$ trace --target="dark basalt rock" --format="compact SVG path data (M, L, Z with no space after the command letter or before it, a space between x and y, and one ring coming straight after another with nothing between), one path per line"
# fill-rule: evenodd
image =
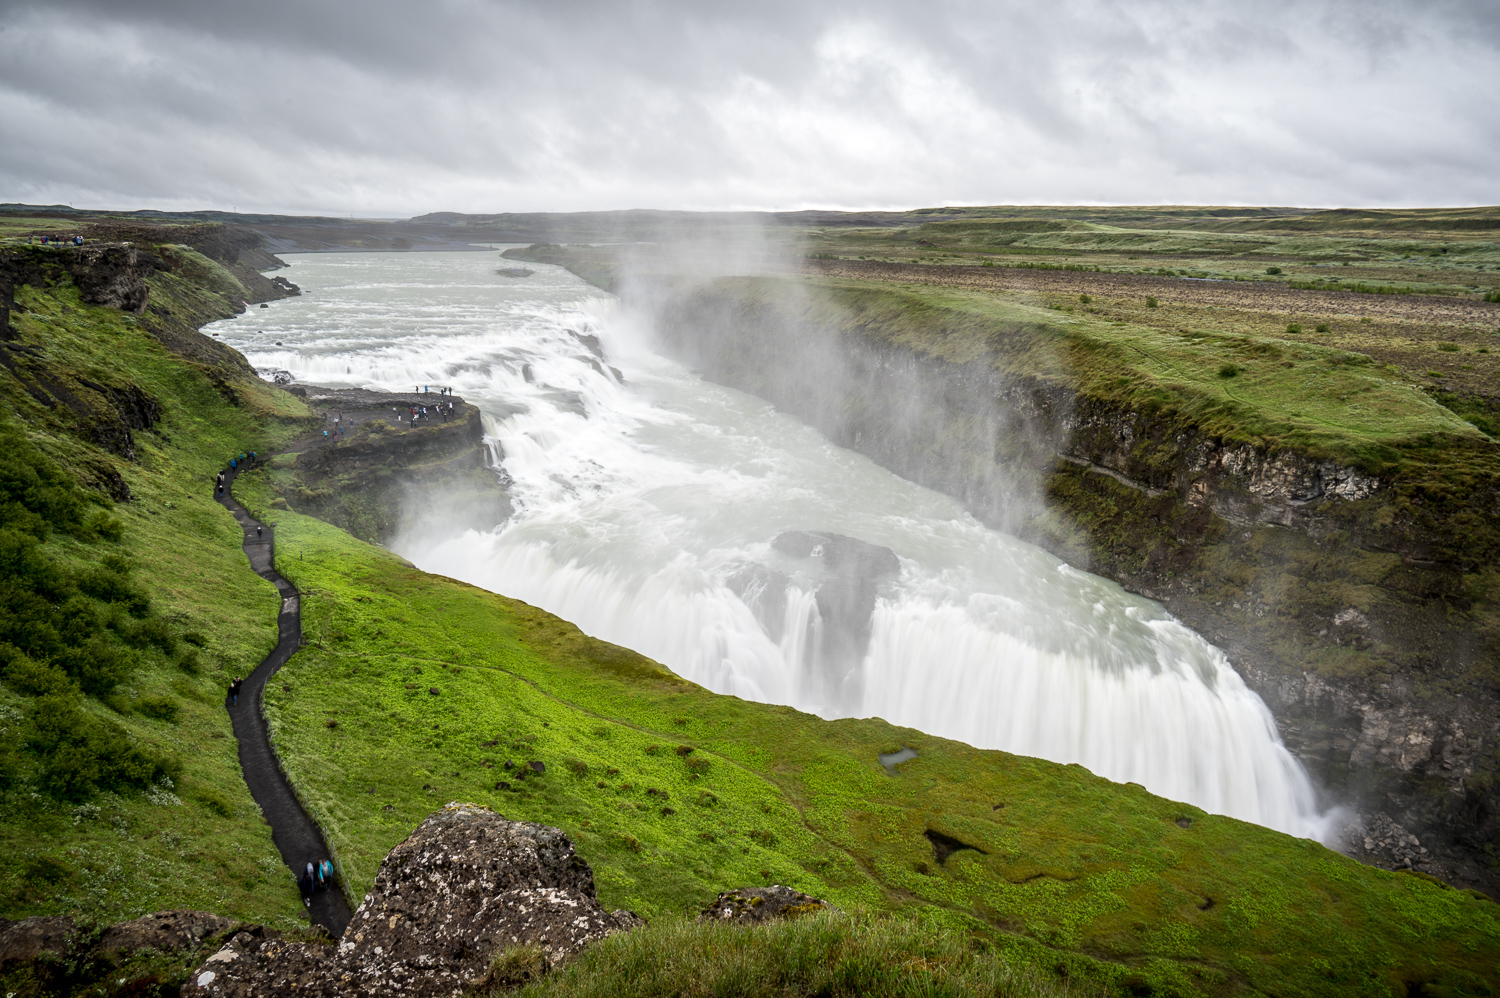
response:
M234 931L246 927L227 918L201 911L176 910L161 912L101 929L77 924L67 917L35 917L13 922L0 918L0 972L18 995L71 995L98 994L141 995L176 994L178 982L185 969L214 951L218 942ZM260 927L248 927L250 933L265 933Z
M95 954L105 960L142 949L149 948L161 951L173 951L196 946L206 939L230 930L237 924L229 918L206 912L187 910L174 910L151 914L128 922L116 924L104 930L94 948Z
M69 950L76 932L73 920L65 917L34 917L18 921L0 920L0 970L15 964L35 962L43 953L62 955Z
M279 994L322 996L390 995L427 996L459 994L484 982L494 956L514 946L536 946L551 965L574 955L593 940L643 924L632 912L606 912L597 902L592 873L564 833L552 827L511 821L480 806L453 804L429 817L385 858L372 888L336 947L238 935L195 970L180 992L184 996L241 996Z
M796 531L781 534L772 543L773 548L794 557L819 559L828 576L817 592L818 609L825 624L825 638L830 644L829 652L863 658L868 648L871 620L879 583L900 573L900 561L891 549L834 533Z
M827 532L795 531L779 534L772 543L773 549L796 558L808 558L818 560L825 575L815 597L823 625L820 670L826 703L857 702L861 680L858 669L868 650L872 616L880 583L898 576L901 562L891 549L846 536ZM761 597L769 605L775 597Z
M824 901L780 884L763 888L743 888L722 893L700 914L700 920L726 921L738 923L761 923L779 919L790 919L821 910L837 910Z
M154 257L127 244L85 246L69 251L68 271L80 291L80 297L85 303L116 308L138 314L144 311L149 295L144 278L150 271L149 266L155 263Z

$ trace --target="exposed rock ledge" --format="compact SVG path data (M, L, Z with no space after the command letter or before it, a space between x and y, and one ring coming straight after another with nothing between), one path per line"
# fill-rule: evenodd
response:
M1188 507L1207 506L1232 525L1263 523L1306 530L1322 511L1305 508L1327 501L1356 501L1371 498L1384 487L1378 477L1333 461L1316 459L1288 450L1273 452L1246 444L1227 444L1211 436L1178 429L1170 441L1155 440L1151 418L1135 412L1122 413L1090 400L1074 399L1064 410L1054 448L1061 459L1090 468L1153 497L1175 492ZM1162 467L1149 460L1162 445L1174 452L1176 460ZM1034 400L1025 389L1007 388L1013 403L1023 406Z
M429 996L460 994L486 982L493 957L514 946L536 946L552 964L576 953L593 940L643 924L639 917L628 911L607 912L598 904L591 870L562 831L545 826L511 821L478 805L452 804L428 818L384 859L373 886L339 944L324 946L239 933L193 972L180 992L184 996L241 996L279 994L322 996L390 995Z

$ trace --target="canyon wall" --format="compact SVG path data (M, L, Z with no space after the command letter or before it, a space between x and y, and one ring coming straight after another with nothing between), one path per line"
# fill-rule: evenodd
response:
M998 330L971 349L930 349L879 324L794 280L739 278L696 284L637 288L637 304L654 312L665 349L713 380L760 396L904 477L957 497L979 518L1158 601L1222 648L1276 714L1284 738L1335 803L1357 808L1365 831L1351 830L1350 851L1385 866L1408 866L1493 890L1497 749L1495 603L1485 588L1486 570L1465 553L1464 526L1424 510L1404 482L1335 461L1220 439L1171 411L1135 411L1078 389L1057 357L1037 357L1035 339Z

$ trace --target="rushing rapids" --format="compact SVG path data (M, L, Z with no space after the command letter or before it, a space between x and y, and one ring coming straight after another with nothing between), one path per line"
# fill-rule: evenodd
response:
M702 380L653 350L651 331L612 300L554 266L518 278L497 274L494 253L294 255L292 276L306 294L211 327L261 368L287 370L306 382L400 390L447 385L484 410L497 467L509 479L516 515L490 532L396 538L392 545L421 567L540 605L602 638L632 647L717 692L791 705L829 717L872 715L974 745L1080 764L1112 780L1139 782L1155 793L1299 835L1321 838L1326 826L1307 775L1281 742L1271 714L1218 650L1152 603L973 520L955 500L905 481L751 397Z

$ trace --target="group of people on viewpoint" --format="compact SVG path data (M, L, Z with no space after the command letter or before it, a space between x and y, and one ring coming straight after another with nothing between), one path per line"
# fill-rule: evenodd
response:
M69 237L54 235L42 235L39 242L43 245L69 245L80 246L84 244L84 240L82 236L76 235ZM27 242L31 243L34 237L28 235Z
M429 406L412 404L406 407L405 421L414 426L418 420L438 418L445 422L453 415L455 408L453 401ZM403 419L399 409L393 407L392 411L397 413L397 423L401 423Z

